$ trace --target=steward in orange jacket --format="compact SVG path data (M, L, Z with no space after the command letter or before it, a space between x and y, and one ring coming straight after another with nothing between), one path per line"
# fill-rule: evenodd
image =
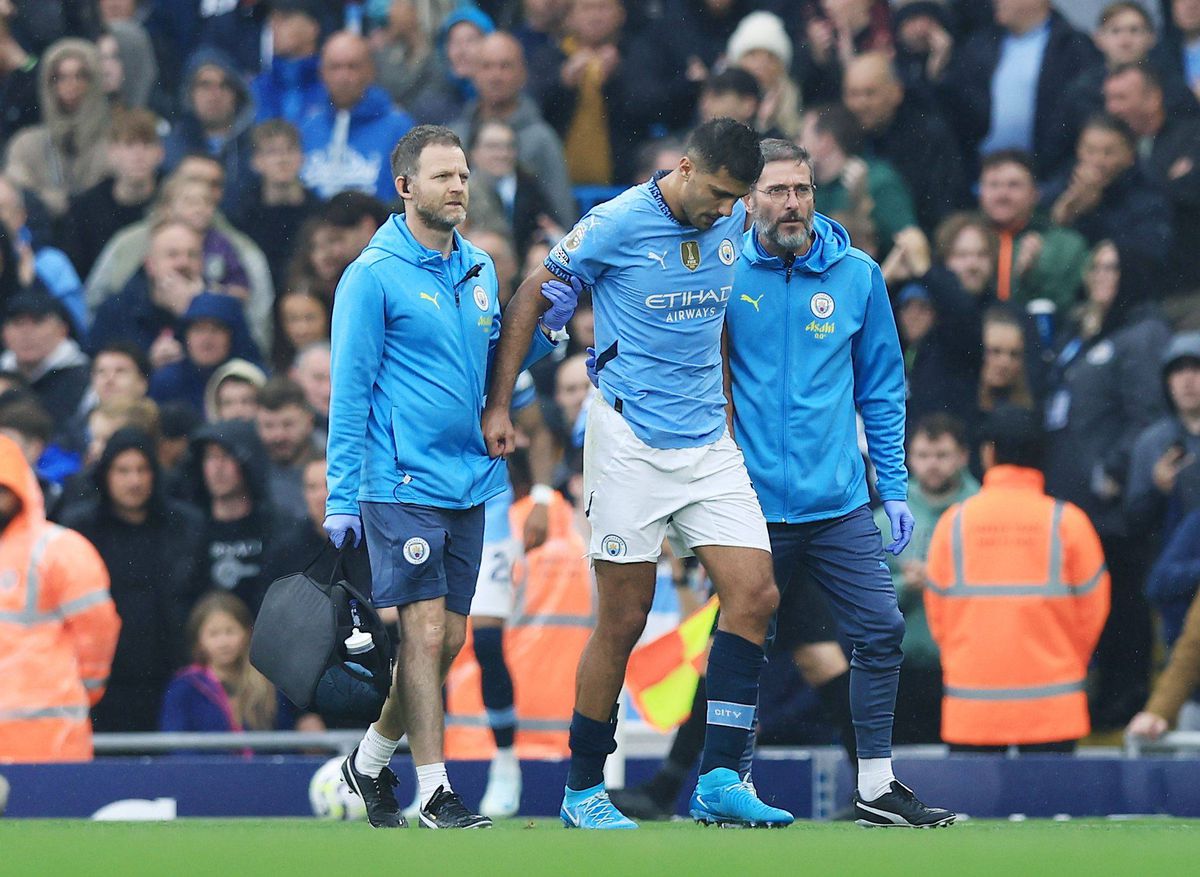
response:
M1099 539L1087 516L1078 507L1046 496L1041 470L1041 429L1031 412L999 408L988 423L988 440L980 454L986 470L981 492L949 508L936 526L928 556L925 602L930 629L941 650L944 678L942 737L947 743L972 746L1071 744L1090 732L1085 685L1087 668L1110 609L1110 583Z
M121 624L109 594L109 576L100 555L83 536L45 520L43 498L34 475L16 443L0 435L0 762L88 761L93 755L89 708L102 698Z

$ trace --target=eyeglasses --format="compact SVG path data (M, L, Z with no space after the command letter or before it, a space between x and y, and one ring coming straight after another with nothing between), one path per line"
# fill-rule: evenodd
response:
M816 185L801 184L794 186L777 185L764 189L758 188L754 189L774 203L785 203L789 194L794 194L799 202L812 197L816 189Z

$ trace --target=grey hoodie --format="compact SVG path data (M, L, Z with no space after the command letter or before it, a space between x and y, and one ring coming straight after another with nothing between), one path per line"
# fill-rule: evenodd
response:
M38 69L39 93L43 123L19 131L10 142L4 172L17 186L34 192L56 219L67 211L69 197L82 192L97 184L109 173L107 129L109 118L109 107L102 88L98 52L93 44L84 40L70 38L57 41L47 51ZM91 84L78 110L70 115L63 112L54 96L51 75L59 61L68 56L81 58L91 78Z

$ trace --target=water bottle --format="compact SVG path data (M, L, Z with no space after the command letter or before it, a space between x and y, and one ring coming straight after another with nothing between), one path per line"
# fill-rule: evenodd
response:
M364 27L364 12L362 3L357 0L346 3L344 13L344 29L355 34L362 35Z
M366 632L360 631L358 627L355 627L351 635L347 637L344 643L348 656L353 656L365 654L371 652L374 648L374 641L372 636Z
M1027 311L1033 318L1043 350L1049 351L1053 348L1055 337L1055 322L1057 307L1053 301L1045 298L1040 298L1029 301L1026 307Z

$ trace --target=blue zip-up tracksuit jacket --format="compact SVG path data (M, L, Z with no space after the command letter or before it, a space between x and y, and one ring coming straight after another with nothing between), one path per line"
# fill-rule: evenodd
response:
M760 246L753 228L747 232L726 316L735 434L768 522L799 523L836 518L869 502L865 468L857 441L856 408L863 416L870 457L877 471L877 488L882 499L907 499L907 474L904 463L905 387L902 355L888 294L878 265L863 252L852 247L845 228L820 214L815 214L813 247L789 267Z
M327 447L329 492L326 514L359 514L359 501L404 503L458 509L474 507L507 488L505 461L487 456L480 423L492 356L501 331L497 276L491 258L456 233L449 259L415 241L401 215L393 215L382 225L359 257L346 269L336 290L332 324L331 397ZM526 365L549 352L555 345L537 329ZM478 275L463 280L477 265Z

